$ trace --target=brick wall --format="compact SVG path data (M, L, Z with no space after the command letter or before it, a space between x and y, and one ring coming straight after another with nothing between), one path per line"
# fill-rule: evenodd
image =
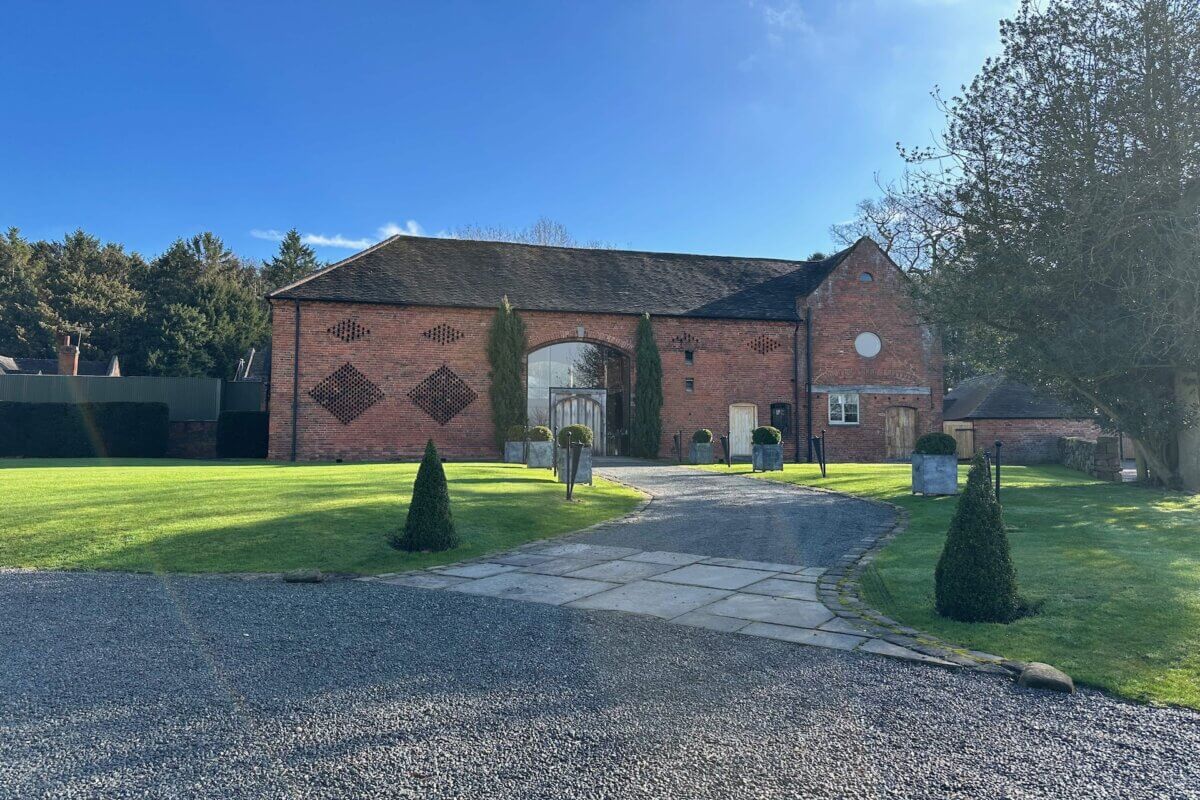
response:
M428 438L449 458L495 458L489 404L486 341L493 310L306 302L301 304L296 453L298 460L371 460L419 457ZM883 415L890 404L918 408L918 432L940 429L941 357L933 331L916 323L899 273L873 245L856 248L814 298L814 383L863 383L930 387L927 395L889 393L862 395L862 424L828 433L830 455L837 460L880 460L884 452ZM671 435L682 430L686 442L696 428L710 428L717 436L727 431L731 403L755 403L760 424L769 424L771 403L794 403L793 358L797 355L804 370L803 328L787 322L656 317L653 323L663 362L663 456L671 453ZM582 340L611 345L629 355L632 371L637 315L523 311L531 350L559 341ZM287 300L272 303L273 329L270 436L270 459L291 459L295 305ZM377 402L345 424L316 402L308 392L348 363L382 393ZM407 393L443 365L475 393L475 399L443 426L416 406ZM878 358L865 359L854 352L853 337L865 329L878 333L885 344ZM794 429L804 436L804 375L801 371L798 407L793 408ZM814 429L827 428L825 395L814 398ZM794 434L785 440L785 456L794 459ZM870 285L857 281L864 269L877 276ZM686 350L694 351L694 365L684 363ZM684 388L688 378L694 380L694 391Z
M216 459L216 433L217 423L213 421L175 421L169 423L166 457L186 459Z
M975 447L979 449L993 450L996 440L1002 441L1002 463L1030 464L1058 463L1060 459L1058 441L1062 437L1076 437L1095 440L1102 433L1093 421L1060 419L991 419L973 421Z
M828 458L832 461L883 461L885 453L885 419L889 406L909 407L916 410L916 436L942 428L942 354L936 329L920 322L913 308L906 278L873 243L864 242L849 255L829 278L807 300L807 313L812 317L813 385L837 387L870 386L870 391L859 391L860 417L859 425L831 425L828 415L828 393L814 393L812 417L815 436L825 429ZM862 357L855 349L855 338L866 331L878 335L883 347L874 358ZM928 393L908 393L890 390L905 387L924 387ZM862 273L869 273L873 280L861 281Z
M419 457L429 437L450 458L494 458L485 343L492 310L368 305L307 302L301 305L300 359L297 452L298 460L363 460ZM702 426L722 433L728 426L728 405L746 401L758 405L760 424L767 424L771 402L792 402L792 353L794 326L788 323L655 318L655 330L663 360L663 455L671 451L671 434L682 429L687 436ZM522 311L531 351L558 341L581 339L614 346L632 357L638 316ZM270 458L290 459L295 307L291 302L275 302L273 308ZM314 386L348 362L379 389L383 398L345 425L308 395ZM415 385L444 365L477 395L462 412L442 426L414 404L407 394ZM439 341L423 335L442 324L454 330ZM359 337L348 342L329 331L349 320L342 333ZM684 364L684 349L694 351L694 366ZM764 336L774 344L760 344L758 353L750 344ZM694 392L685 391L686 378L694 379Z

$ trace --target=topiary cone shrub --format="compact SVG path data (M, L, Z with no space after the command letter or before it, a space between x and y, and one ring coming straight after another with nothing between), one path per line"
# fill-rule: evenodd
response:
M392 546L407 551L442 551L456 547L460 542L453 523L450 507L447 483L443 467L434 444L429 440L414 483L412 498L403 530L391 539Z
M939 614L963 622L1010 622L1022 614L1022 604L1018 595L1015 571L1003 523L1001 507L995 496L982 455L977 455L972 463L965 490L959 500L944 547L935 570L935 587L936 609Z

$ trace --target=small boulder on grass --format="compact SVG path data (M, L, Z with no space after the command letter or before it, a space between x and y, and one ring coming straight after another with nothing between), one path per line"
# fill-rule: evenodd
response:
M1003 522L1001 506L997 500L982 455L977 455L970 470L965 491L961 495L935 573L936 610L941 615L963 622L1010 622L1022 615L1022 604L1018 595L1015 571Z
M456 547L460 543L451 516L447 483L443 467L434 444L429 440L414 483L413 494L404 528L391 539L392 546L407 551L442 551Z

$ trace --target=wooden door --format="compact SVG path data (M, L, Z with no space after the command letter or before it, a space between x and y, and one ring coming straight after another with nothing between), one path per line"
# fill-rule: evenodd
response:
M758 426L757 419L757 406L753 404L734 404L729 407L729 420L730 442L732 455L736 457L749 457L752 453L752 447L751 432Z
M885 458L889 460L906 460L910 458L916 443L917 417L916 409L909 407L897 407L888 407L885 412Z
M975 452L973 422L948 421L943 423L943 432L952 436L956 441L956 457L961 460L968 460L972 458Z

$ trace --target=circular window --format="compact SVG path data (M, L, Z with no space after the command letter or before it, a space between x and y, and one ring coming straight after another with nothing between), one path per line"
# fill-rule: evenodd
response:
M872 358L876 356L880 353L882 346L880 338L876 334L869 332L859 333L854 342L856 352L860 355L867 358Z

